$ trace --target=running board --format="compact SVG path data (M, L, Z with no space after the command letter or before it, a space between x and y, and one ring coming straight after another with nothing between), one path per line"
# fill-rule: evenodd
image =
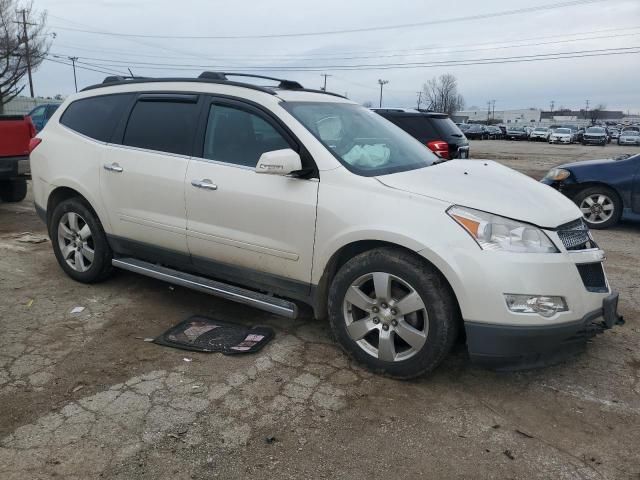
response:
M164 281L176 285L206 293L249 306L278 315L293 319L297 317L297 307L295 303L261 293L202 277L186 273L133 258L112 259L113 266Z

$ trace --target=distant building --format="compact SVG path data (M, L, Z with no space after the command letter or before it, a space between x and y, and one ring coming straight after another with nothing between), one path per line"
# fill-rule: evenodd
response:
M19 96L7 103L4 107L3 114L6 115L24 115L30 112L34 108L38 105L56 103L62 103L62 99L47 98L39 97L35 98Z
M476 110L468 110L456 112L456 117L465 118L467 122L487 122L488 119L493 123L515 124L526 125L534 125L539 123L541 118L541 110L533 108L526 109L502 110L489 111L480 109Z
M543 111L541 117L541 124L545 125L560 124L570 124L580 126L592 125L592 113L583 109L578 111L570 110ZM625 114L621 111L611 111L603 110L598 113L596 121L604 123L608 122L617 123L624 123Z

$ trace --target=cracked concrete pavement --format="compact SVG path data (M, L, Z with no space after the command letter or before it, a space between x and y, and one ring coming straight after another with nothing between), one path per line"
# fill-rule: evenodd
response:
M35 243L45 233L28 200L19 204L0 204L0 479L12 479L313 478L567 478L603 479L640 478L640 364L639 225L625 224L594 236L608 252L607 271L613 286L622 292L620 307L628 324L595 338L582 355L551 368L514 373L498 373L471 366L459 345L435 374L409 383L374 376L350 362L332 342L327 325L305 316L296 322L124 272L99 285L80 285L67 278L56 264L49 242ZM193 313L249 324L266 324L275 327L276 338L258 354L234 356L185 352L145 342ZM85 307L81 313L70 313L77 306Z

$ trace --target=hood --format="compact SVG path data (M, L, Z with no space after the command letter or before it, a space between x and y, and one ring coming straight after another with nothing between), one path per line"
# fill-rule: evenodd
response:
M556 132L552 133L552 136L561 137L570 136L573 134L569 133L563 133Z
M493 161L477 160L453 160L421 169L376 177L380 182L388 187L488 212L537 225L541 227L553 228L581 217L581 212L575 204L554 189L538 182L527 176Z
M581 161L570 163L560 165L554 168L575 169L579 169L584 167L586 168L590 167L603 165L607 165L616 161L610 158L608 159L599 159L593 160Z

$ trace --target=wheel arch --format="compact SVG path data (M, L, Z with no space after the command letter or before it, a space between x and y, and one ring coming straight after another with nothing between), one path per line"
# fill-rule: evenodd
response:
M95 206L95 202L91 200L89 195L84 194L78 189L68 186L55 186L49 193L47 198L46 213L46 222L48 227L50 222L51 216L56 206L63 201L72 198L79 198L83 200L94 213L106 231L109 226L107 221L105 223L106 216L101 214Z
M445 273L432 262L416 251L401 244L383 240L356 240L344 245L334 252L326 264L319 282L315 287L312 295L313 301L312 307L316 318L326 318L328 314L327 303L328 305L328 292L332 281L338 271L347 261L355 256L370 250L381 248L390 248L402 251L409 254L416 259L416 262L420 262L428 265L440 274L444 282L451 292L459 320L462 321L458 299L455 291Z
M601 181L595 180L587 180L582 182L571 185L571 197L573 201L577 195L584 190L595 187L604 187L612 191L617 197L623 207L625 203L624 198L620 191L614 186L610 184Z

